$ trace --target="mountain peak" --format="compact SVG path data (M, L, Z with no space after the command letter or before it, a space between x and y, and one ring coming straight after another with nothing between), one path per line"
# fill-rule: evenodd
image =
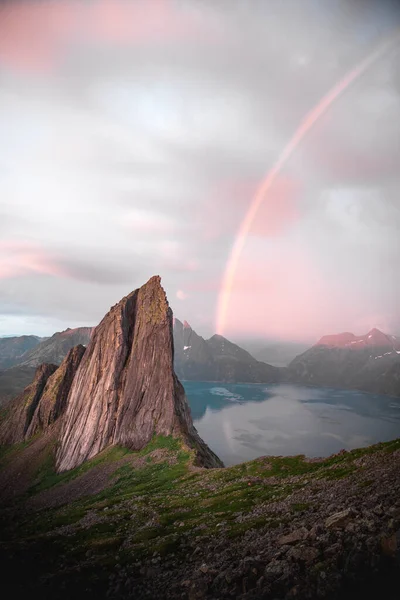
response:
M323 336L316 345L331 348L345 348L353 350L361 350L369 348L372 353L374 348L378 351L377 357L381 355L380 349L386 348L389 352L396 351L396 352L400 351L400 343L395 336L389 336L376 328L372 328L367 334L356 336L352 333L347 332L335 335L331 335Z
M370 330L367 335L369 339L374 338L383 338L387 339L388 336L380 330L376 328L374 328Z
M376 328L372 328L368 333L368 335L373 334L382 334L384 333L380 330Z
M218 341L227 341L225 337L219 334L215 334L209 338L210 342L211 340Z
M111 309L95 329L71 386L57 456L57 470L62 471L74 468L111 445L121 445L139 451L156 435L172 435L181 437L188 446L194 449L199 463L203 466L221 466L221 462L199 437L193 425L184 390L175 374L173 364L172 315L159 276L154 276L144 285L124 298Z
M329 334L324 336L317 342L316 346L340 347L344 347L352 343L356 338L354 334L350 332L343 332L339 334Z

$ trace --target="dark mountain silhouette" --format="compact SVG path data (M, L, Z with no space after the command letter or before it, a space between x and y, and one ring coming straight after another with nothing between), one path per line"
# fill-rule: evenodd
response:
M30 351L39 345L43 339L37 336L29 335L25 335L21 336L13 336L0 338L0 370L7 369L19 363L23 360L22 357L25 353Z
M81 327L73 329L68 328L64 331L56 333L52 336L43 341L30 351L21 356L18 364L32 367L36 367L45 362L59 365L63 360L71 348L79 344L86 346L89 342L92 333L94 328L90 327Z
M0 371L0 407L5 405L14 398L27 386L32 382L35 374L35 368L26 366L17 366Z
M222 336L216 334L207 340L197 334L186 321L183 323L175 317L174 325L175 368L181 379L226 382L272 383L280 380L280 369L258 361L245 350Z

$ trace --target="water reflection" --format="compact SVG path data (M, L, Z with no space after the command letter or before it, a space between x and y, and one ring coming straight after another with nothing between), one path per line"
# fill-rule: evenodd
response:
M400 437L400 399L368 394L362 392L290 385L220 384L201 382L184 382L196 427L203 438L227 465L236 464L265 454L280 455L305 454L309 456L327 456L343 448L350 449Z

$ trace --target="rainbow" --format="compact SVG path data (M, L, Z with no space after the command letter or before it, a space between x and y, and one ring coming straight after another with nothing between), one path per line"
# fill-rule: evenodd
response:
M229 303L238 263L248 235L258 210L279 173L301 142L318 120L343 93L354 82L366 72L368 68L397 44L400 39L400 35L398 32L382 44L351 71L324 96L306 115L270 170L258 189L243 220L240 225L225 268L218 298L216 321L216 333L223 335L225 328Z

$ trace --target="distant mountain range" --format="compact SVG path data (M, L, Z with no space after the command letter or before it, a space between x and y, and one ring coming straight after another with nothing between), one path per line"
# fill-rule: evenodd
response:
M83 327L74 329L67 328L65 331L55 333L53 336L43 338L36 336L16 336L0 338L0 369L6 369L18 365L22 365L32 367L36 367L45 362L49 363L60 364L70 349L78 344L87 345L91 335L93 328L89 327Z
M361 337L348 332L337 335L324 336L317 344L293 360L288 367L288 379L300 383L322 386L363 389L362 390L393 395L400 395L400 340L395 336L387 335L377 329L373 329Z
M196 380L226 382L273 383L280 380L280 369L257 360L245 350L220 335L215 335L207 340L197 334L186 321L182 322L174 317L173 331L174 337L175 358L174 362L177 375L184 380Z
M294 342L284 342L280 344L273 344L257 351L255 357L239 346L218 335L206 340L197 334L188 323L174 319L175 368L179 377L185 380L204 380L224 382L275 383L284 381L290 383L355 389L397 396L400 395L400 341L396 336L388 335L377 329L373 329L365 335L359 336L347 332L336 335L325 336L315 345L308 349L302 344ZM256 359L261 357L269 358L271 365ZM300 351L297 356L290 361L288 359L296 350Z
M0 369L6 369L20 363L23 355L37 347L43 339L37 336L29 335L24 335L22 336L11 336L0 338Z
M0 406L20 392L32 381L36 368L43 363L49 363L59 365L63 360L71 348L79 344L86 346L90 339L93 328L89 327L83 327L74 329L69 328L62 332L58 332L49 338L42 338L35 336L20 336L0 338Z
M86 346L89 341L94 328L90 327L82 327L73 329L68 328L64 331L55 333L54 335L46 339L21 356L18 364L32 367L36 367L43 363L51 363L59 365L63 360L71 348L79 344Z
M16 396L31 383L34 377L36 368L32 367L20 366L16 366L4 370L0 370L0 407L5 404Z
M197 334L187 322L173 318L174 362L175 371L181 380L208 381L231 383L274 383L283 382L361 390L397 396L400 396L400 339L374 329L361 337L348 332L325 336L316 344L304 351L304 345L293 342L278 343L256 350L256 356L218 334L206 339ZM71 348L79 344L87 346L94 328L84 327L56 333L48 339L35 336L16 336L0 339L0 404L7 401L18 393L32 381L35 368L43 363L60 364ZM287 360L296 349L301 351L292 361ZM269 357L270 364L257 359L262 356Z

